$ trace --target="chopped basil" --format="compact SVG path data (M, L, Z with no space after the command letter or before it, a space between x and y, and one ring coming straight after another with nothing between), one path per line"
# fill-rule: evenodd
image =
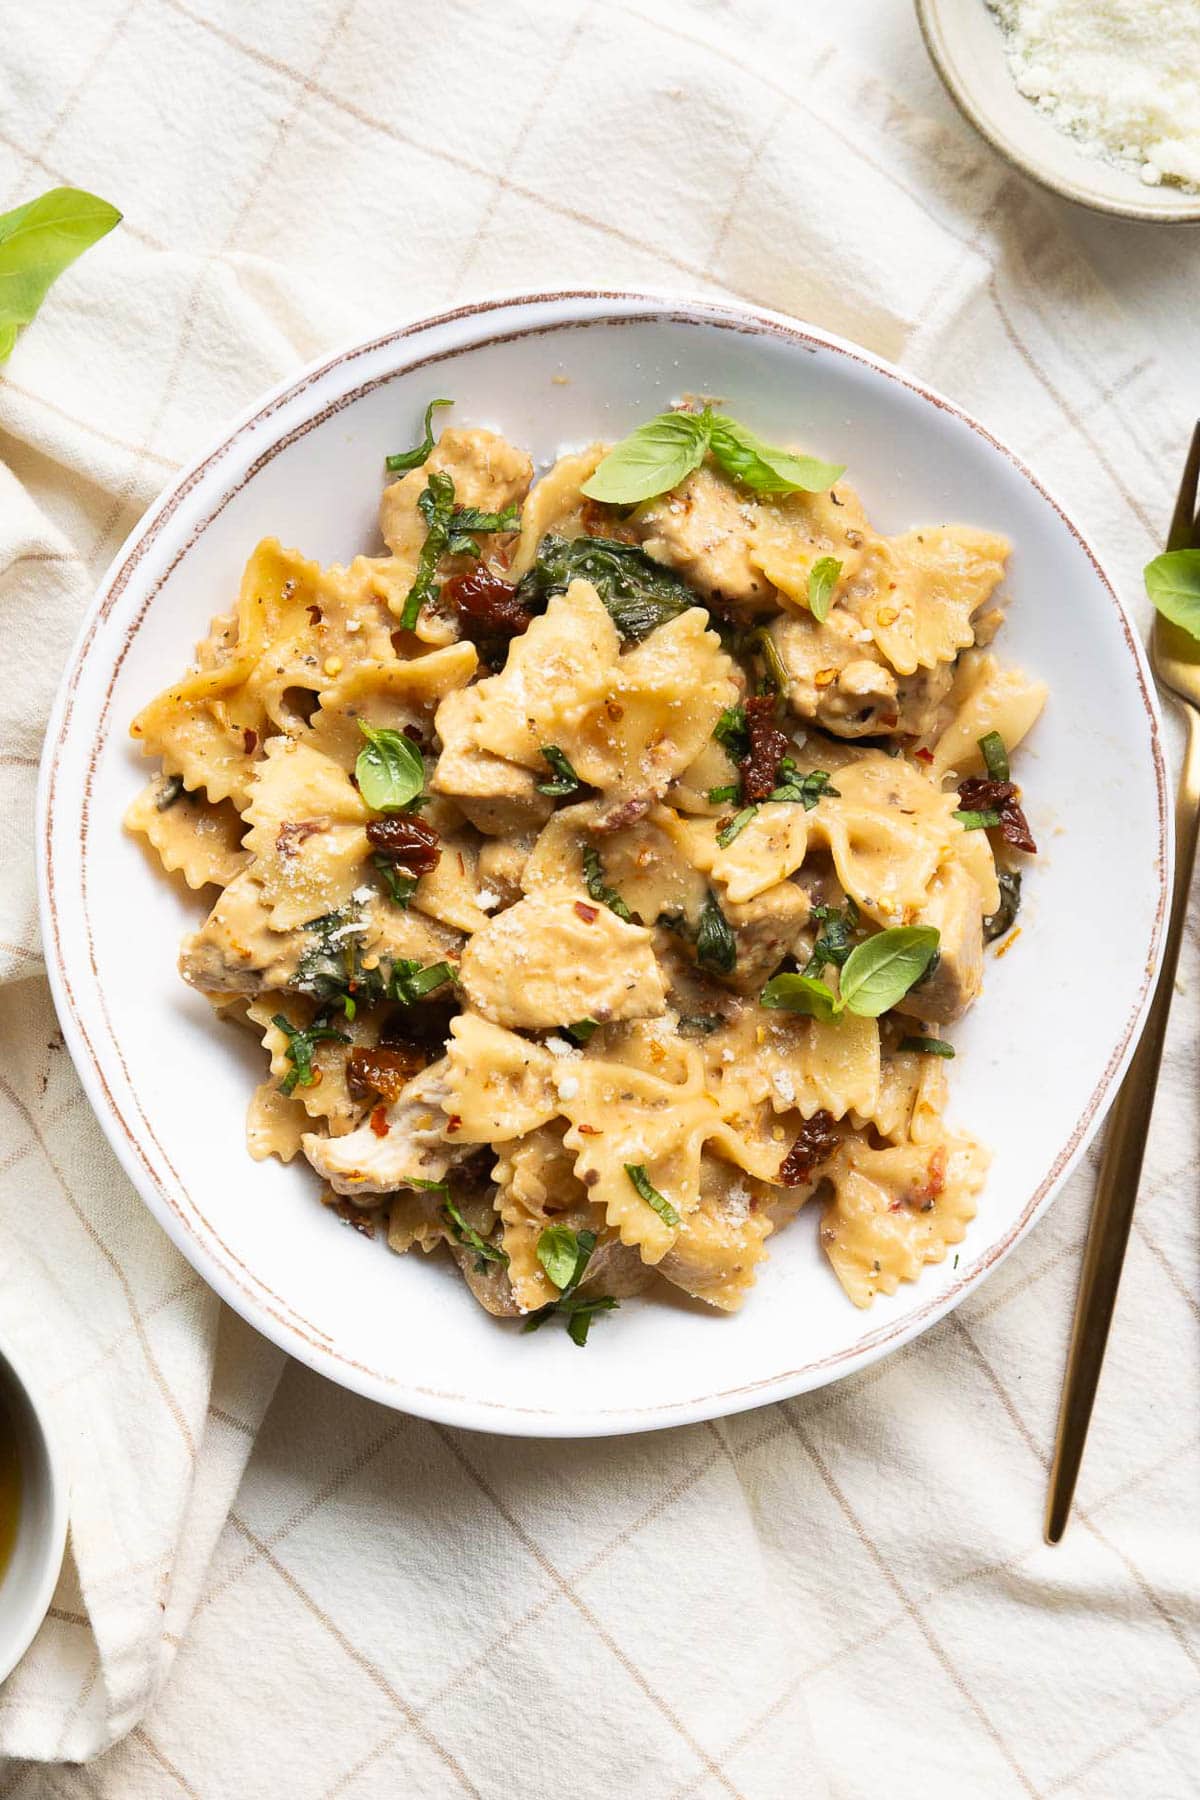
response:
M424 761L419 747L404 733L388 728L373 727L360 718L358 727L366 741L356 760L355 773L359 792L366 805L376 812L398 811L410 806L421 795L425 777Z
M913 1035L902 1038L898 1047L901 1052L913 1052L952 1060L956 1054L953 1046L947 1041L932 1037Z
M424 464L434 447L434 439L432 429L432 416L435 410L453 405L453 401L445 399L435 399L428 404L424 416L424 433L422 442L409 451L388 455L386 459L386 470L395 473L412 470Z
M185 789L182 778L176 774L166 778L155 799L155 809L161 813L175 804L184 793Z
M607 454L582 490L589 498L615 505L638 504L672 490L696 469L709 451L725 473L757 493L772 494L818 490L833 485L843 468L769 446L738 422L706 407L701 413L671 412L659 415L634 430Z
M297 1086L308 1087L313 1086L317 1077L312 1065L313 1050L320 1041L350 1042L349 1038L330 1024L323 1014L318 1014L308 1027L294 1027L283 1014L273 1015L272 1023L288 1038L285 1054L292 1066L280 1084L280 1092L289 1096Z
M649 1180L645 1166L636 1164L626 1164L625 1173L638 1194L662 1219L667 1226L674 1228L680 1224L680 1216L670 1201L653 1187Z
M34 318L54 281L84 252L121 222L122 214L109 203L85 191L69 187L58 187L0 216L0 363L6 360L14 348L19 331Z
M743 809L722 829L717 833L716 842L721 849L728 847L756 816L757 806L750 806Z
M453 983L456 977L454 968L447 962L424 966L416 959L396 959L392 962L388 996L402 1005L415 1005L448 982Z
M678 1032L683 1033L693 1033L703 1035L709 1035L722 1027L726 1022L722 1014L716 1013L709 1014L681 1015L678 1021Z
M419 877L408 874L397 868L387 856L380 854L372 856L372 863L382 878L390 900L402 910L406 910L418 885Z
M835 587L842 571L842 562L830 556L824 556L817 559L810 570L808 585L808 603L811 614L820 623L824 623L828 616Z
M958 809L951 815L962 824L964 830L989 829L1001 824L1001 814L993 810Z
M537 784L538 792L551 797L562 797L576 793L582 784L567 756L559 747L551 744L540 746L540 754L553 772L554 778Z
M342 1004L347 1021L355 1018L358 1003L369 1004L385 996L386 980L380 969L363 969L358 934L342 931L346 925L358 923L357 908L349 906L311 922L306 928L313 940L301 954L289 987L323 1003L338 1002Z
M708 790L707 797L709 803L717 805L736 801L740 799L741 791L740 783L713 788Z
M996 911L983 919L983 933L985 942L991 942L1007 933L1019 912L1021 901L1021 874L1017 871L1000 870L996 873L1000 894L1000 903Z
M591 1018L585 1018L563 1027L568 1035L581 1045L586 1045L599 1028L599 1022Z
M426 536L419 555L415 579L406 597L400 619L400 627L410 631L416 626L422 608L433 595L433 585L439 561L448 548L451 532L451 518L454 506L454 487L452 479L442 472L434 471L429 474L427 485L418 498L418 506L426 526Z
M710 889L701 913L696 944L697 961L702 966L720 974L730 974L736 966L737 954L735 937L715 896Z
M447 1195L440 1209L457 1241L475 1251L477 1256L476 1271L481 1273L485 1272L488 1262L508 1267L509 1257L502 1247L490 1243L468 1224L458 1207ZM435 1189L444 1184L430 1183L430 1188ZM411 1181L410 1185L425 1186L425 1184Z
M735 647L742 656L760 656L765 666L767 687L779 695L786 694L790 684L789 677L780 657L775 641L766 627L760 625L738 639Z
M531 611L541 610L552 595L564 592L575 578L592 583L624 641L638 641L669 620L703 602L680 578L650 559L638 547L615 540L587 537L568 540L550 533L539 542L534 565L517 586L518 599Z
M617 890L605 884L603 869L599 853L594 846L588 845L583 848L582 857L585 882L590 899L606 906L625 922L632 922L632 914Z
M784 758L780 765L780 771L784 776L784 780L769 796L770 800L780 802L787 801L801 804L806 811L814 809L822 797L840 797L839 791L831 785L828 772L820 769L810 771L801 776L795 772L795 765L791 758Z
M988 777L993 780L1005 782L1010 781L1010 763L1006 747L998 731L991 731L978 739L978 746L984 761Z
M844 910L829 906L819 905L812 909L812 916L822 927L804 969L805 974L818 976L827 964L832 963L841 968L853 949L853 935L859 924L859 911L853 899L847 898Z
M737 705L723 709L712 732L713 739L719 743L733 762L740 763L749 753L750 744L745 706Z

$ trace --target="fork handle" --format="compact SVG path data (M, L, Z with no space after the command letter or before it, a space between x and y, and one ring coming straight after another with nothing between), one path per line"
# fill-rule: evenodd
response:
M1058 1421L1044 1529L1047 1543L1061 1540L1071 1508L1107 1342L1136 1199L1170 1009L1200 825L1200 714L1184 703L1187 739L1176 804L1176 867L1162 964L1145 1028L1113 1106L1091 1214Z

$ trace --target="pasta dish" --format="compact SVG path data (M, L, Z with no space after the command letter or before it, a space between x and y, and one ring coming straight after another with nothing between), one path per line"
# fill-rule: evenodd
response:
M160 769L125 818L191 890L218 890L206 920L183 941L181 974L225 1019L260 1038L269 1067L249 1106L251 1156L308 1160L329 1206L395 1251L447 1252L484 1308L532 1327L557 1318L581 1345L594 1318L657 1279L726 1313L740 1307L774 1236L811 1200L821 1249L850 1301L864 1308L962 1241L985 1179L987 1152L944 1118L952 1027L982 990L986 944L1016 937L1022 861L1036 850L1008 760L1041 711L1046 689L993 657L1008 543L987 530L950 522L881 535L840 468L771 444L699 400L651 420L619 443L565 454L536 480L529 455L489 429L437 426L433 401L418 446L389 457L380 521L386 551L325 568L267 538L250 556L236 601L216 618L185 674L145 707L130 729Z

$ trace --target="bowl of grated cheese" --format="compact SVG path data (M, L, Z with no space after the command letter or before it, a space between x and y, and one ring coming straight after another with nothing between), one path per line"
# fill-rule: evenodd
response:
M948 91L968 121L1012 164L1043 186L1081 205L1129 219L1200 223L1200 9L1195 0L916 0L916 10L929 53Z

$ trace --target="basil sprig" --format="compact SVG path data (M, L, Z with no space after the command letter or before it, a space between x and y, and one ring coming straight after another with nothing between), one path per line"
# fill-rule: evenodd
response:
M638 1164L628 1164L623 1166L627 1176L640 1198L654 1210L667 1226L673 1228L680 1224L680 1215L671 1202L650 1183L645 1166Z
M293 1026L283 1014L273 1015L272 1024L288 1038L285 1054L292 1066L280 1083L280 1092L289 1096L297 1086L309 1087L315 1084L316 1074L311 1063L314 1047L321 1041L351 1042L349 1038L330 1024L324 1014L320 1014L306 1027Z
M0 216L0 363L13 351L20 330L34 318L53 283L79 256L119 224L123 215L107 202L83 190L60 186Z
M1145 565L1144 576L1147 593L1157 612L1195 638L1200 639L1200 548L1187 548L1162 553Z
M432 428L432 416L435 410L451 406L453 402L447 399L436 399L429 402L424 414L423 440L409 451L391 454L386 457L385 466L389 472L396 473L413 470L424 464L434 448L434 438Z
M395 812L410 806L422 793L425 776L424 761L419 747L403 733L389 728L374 728L360 718L359 728L366 741L356 760L355 772L359 793L368 807L377 812Z
M567 756L557 745L549 744L540 746L540 754L553 772L553 778L536 784L538 792L550 797L562 797L571 795L578 791L582 784Z
M739 422L705 407L701 413L673 412L661 414L639 426L608 453L581 491L588 497L607 504L630 505L647 501L673 489L700 465L709 452L727 475L755 492L767 495L781 495L797 491L819 491L833 485L843 472L843 467L778 449L763 442Z
M811 614L820 623L824 623L828 616L834 591L842 570L842 562L830 556L823 556L815 561L810 571L808 585L808 603Z
M535 1249L550 1282L561 1290L557 1298L529 1315L524 1322L523 1331L533 1332L553 1316L563 1316L571 1341L581 1348L586 1344L592 1320L600 1313L617 1309L619 1303L610 1296L580 1297L577 1291L597 1242L596 1235L587 1229L577 1233L564 1226L553 1226L542 1231Z
M840 995L836 995L820 980L808 974L784 974L773 977L759 997L765 1007L790 1011L823 1020L836 1019L844 1010L859 1016L877 1018L897 1004L921 978L938 952L940 937L935 927L893 927L875 934L853 949L841 968Z

